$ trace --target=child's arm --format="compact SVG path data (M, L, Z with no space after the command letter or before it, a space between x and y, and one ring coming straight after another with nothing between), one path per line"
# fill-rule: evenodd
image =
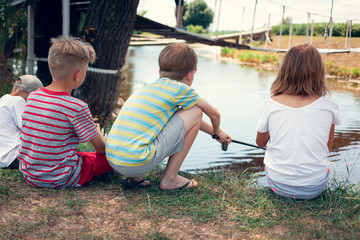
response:
M265 147L269 139L269 132L265 132L263 133L258 131L257 134L256 140L256 144L260 147Z
M104 129L100 129L100 125L98 124L96 124L98 132L98 136L97 134L94 138L93 137L90 141L94 148L96 152L101 153L105 153L105 142L106 134L104 134Z
M332 123L329 135L329 139L327 144L329 151L330 153L332 149L333 140L334 140L335 125L333 124Z
M222 143L222 142L227 141L229 144L231 141L231 137L226 133L220 129L220 114L218 110L211 105L205 100L201 99L196 105L201 108L204 113L210 118L212 124L211 125L205 121L203 119L201 125L200 130L211 135L211 136L215 134L219 136L219 137L218 141Z

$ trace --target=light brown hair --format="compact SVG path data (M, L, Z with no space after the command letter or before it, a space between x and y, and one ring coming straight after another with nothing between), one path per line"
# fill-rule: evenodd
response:
M316 95L323 96L327 94L328 90L325 84L325 70L322 58L320 54L316 48L309 44L301 44L291 48L285 55L283 59L276 79L272 85L271 90L272 95L286 94L293 95Z
M89 63L93 63L95 61L96 55L94 50L92 46L88 43L77 40L71 37L67 37L59 36L61 37L51 39L52 44L49 50L48 62L50 71L53 77L58 80L61 79L65 79L71 76L76 71L85 68Z
M173 80L181 81L190 71L196 70L197 62L197 56L193 49L190 48L187 44L183 43L173 43L164 48L160 53L158 61L160 69L160 77L165 77L169 78Z

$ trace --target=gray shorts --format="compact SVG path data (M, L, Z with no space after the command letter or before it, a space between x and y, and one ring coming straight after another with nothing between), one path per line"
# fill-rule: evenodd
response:
M308 200L313 199L317 197L325 190L330 174L330 169L328 169L326 176L317 183L313 185L305 186L292 186L273 181L273 180L268 177L268 176L266 172L266 177L269 185L272 191L276 194L280 196L296 199Z
M178 116L175 113L169 120L165 126L159 134L154 140L154 144L156 149L153 158L145 164L140 166L126 166L116 165L109 162L112 168L116 171L125 176L130 177L135 177L144 174L154 168L166 158L181 151L183 146L185 131L185 126L183 120Z

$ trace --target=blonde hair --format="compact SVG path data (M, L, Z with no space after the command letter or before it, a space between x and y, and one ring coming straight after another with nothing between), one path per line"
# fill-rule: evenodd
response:
M169 78L173 80L181 81L190 71L196 70L197 62L197 56L193 49L190 48L187 44L183 43L173 43L164 48L160 53L158 61L160 69L160 77L165 77Z
M48 62L50 71L54 79L65 79L71 76L77 70L85 68L89 63L93 63L96 59L96 55L94 49L89 43L76 40L72 37L68 37L60 36L61 37L51 39L52 44L49 50Z
M282 61L280 69L276 78L271 88L271 93L274 95L284 94L295 95L315 95L324 96L329 92L325 84L325 70L322 58L320 54L316 48L309 44L301 44L291 48L285 55Z

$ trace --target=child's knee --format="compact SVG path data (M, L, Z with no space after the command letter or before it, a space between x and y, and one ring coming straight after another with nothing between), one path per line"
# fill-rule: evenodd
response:
M182 118L187 129L191 128L196 125L201 123L202 118L203 114L202 109L199 107L195 106L188 110L182 110L177 113L179 117L181 117Z

